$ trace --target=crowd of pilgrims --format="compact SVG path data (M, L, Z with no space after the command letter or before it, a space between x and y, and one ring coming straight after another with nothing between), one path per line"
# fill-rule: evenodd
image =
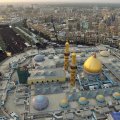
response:
M0 61L1 61L7 57L6 52L5 51L11 52L12 55L23 52L26 47L25 42L26 41L22 38L21 37L21 36L14 31L12 31L14 30L7 25L3 25L5 26L0 26L0 35L5 44L6 48L7 49L4 51L0 51Z

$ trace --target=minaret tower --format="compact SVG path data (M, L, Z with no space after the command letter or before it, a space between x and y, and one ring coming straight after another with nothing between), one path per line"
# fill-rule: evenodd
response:
M75 86L76 72L77 67L76 64L76 53L74 51L72 54L72 59L70 69L71 67L70 74L70 84L73 88Z
M65 44L64 59L64 70L68 70L69 62L69 53L70 55L69 50L69 44L68 40Z

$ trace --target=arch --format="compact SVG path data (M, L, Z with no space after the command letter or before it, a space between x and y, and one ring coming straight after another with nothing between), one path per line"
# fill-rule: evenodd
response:
M54 80L51 81L54 82Z

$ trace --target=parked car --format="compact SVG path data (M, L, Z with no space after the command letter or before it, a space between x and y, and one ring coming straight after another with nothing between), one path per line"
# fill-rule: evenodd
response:
M19 120L19 116L14 112L11 112L10 115L13 119L14 120Z
M5 102L3 99L1 102L1 106L4 106ZM1 120L1 119L0 118L0 120Z
M6 120L8 119L4 116L0 116L0 120Z

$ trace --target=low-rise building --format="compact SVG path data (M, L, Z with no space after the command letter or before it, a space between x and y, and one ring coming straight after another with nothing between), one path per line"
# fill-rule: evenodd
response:
M37 70L34 70L30 72L31 74L29 78L28 76L28 80L27 83L30 84L40 83L51 82L65 82L66 79L65 75L65 71L61 68L57 68L55 69L51 69L39 70L41 71Z

